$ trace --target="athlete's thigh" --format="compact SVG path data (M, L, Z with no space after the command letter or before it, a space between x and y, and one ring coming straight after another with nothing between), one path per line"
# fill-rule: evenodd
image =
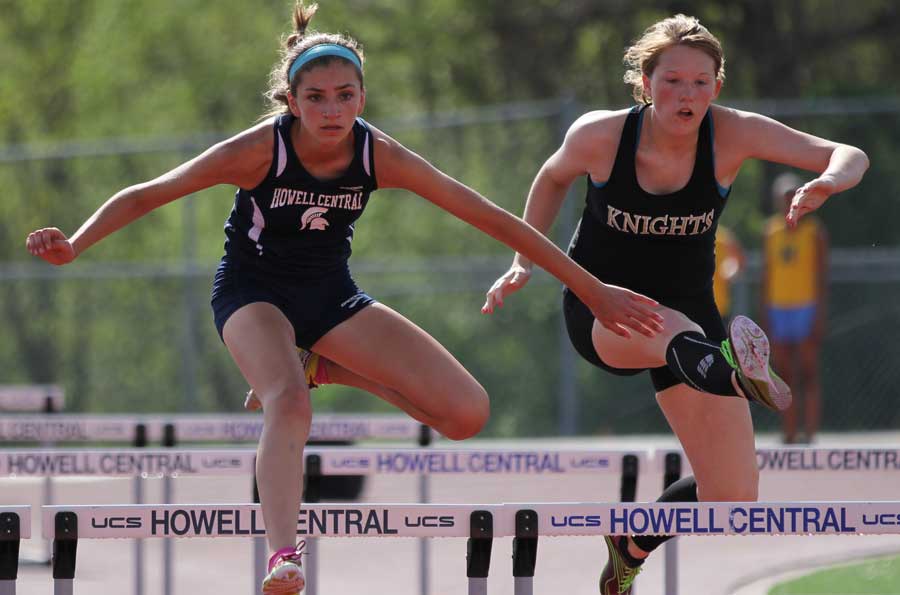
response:
M303 369L297 356L293 328L288 320L276 306L264 302L255 302L241 307L230 316L223 327L223 340L246 380L261 399L297 388L298 384L305 386Z
M313 345L314 351L359 375L398 391L417 406L429 412L464 404L471 398L483 399L484 390L465 368L436 340L412 322L383 304L377 303L367 307L334 328Z
M604 363L615 368L654 368L666 365L666 348L673 337L685 331L694 331L704 334L702 328L679 311L664 306L660 306L654 309L663 317L663 331L650 338L632 330L628 339L612 332L595 320L592 329L592 341L597 354Z
M697 480L700 500L741 499L754 499L758 478L753 427L748 403L745 399L704 394L681 383L657 394L657 400L670 426L680 441Z

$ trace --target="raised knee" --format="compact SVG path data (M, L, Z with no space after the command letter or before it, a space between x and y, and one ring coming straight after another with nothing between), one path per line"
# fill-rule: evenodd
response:
M307 424L311 423L312 411L308 388L297 384L266 394L260 395L267 423L282 423L294 425L299 424Z
M452 440L463 440L477 435L483 428L489 419L490 411L489 399L486 392L482 390L468 398L465 406L458 406L451 418L447 419L445 424L438 428L442 435Z
M667 309L663 311L664 319L664 325L665 331L668 335L669 340L682 333L687 332L696 332L706 337L705 331L695 322L682 313L674 310Z

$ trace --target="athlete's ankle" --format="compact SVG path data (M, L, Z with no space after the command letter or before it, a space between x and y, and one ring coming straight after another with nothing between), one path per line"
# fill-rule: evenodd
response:
M626 540L628 554L637 560L642 560L648 557L650 553L643 550L637 546L633 539L627 535Z
M732 372L731 379L732 386L733 386L739 397L746 399L747 397L744 391L741 386L736 372Z

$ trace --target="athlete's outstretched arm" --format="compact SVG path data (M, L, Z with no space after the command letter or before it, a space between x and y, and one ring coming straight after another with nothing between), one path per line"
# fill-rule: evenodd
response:
M608 148L615 152L615 146L605 147L611 139L606 132L605 120L610 118L612 112L591 112L578 119L569 129L562 145L545 162L534 179L527 198L523 219L546 236L558 214L570 186L575 179L588 173L588 164L595 158L597 151ZM496 280L487 292L483 311L488 313L503 305L505 297L520 289L531 279L531 260L518 251L509 270Z
M656 302L637 293L603 284L567 256L553 243L528 223L499 207L476 192L438 170L425 160L379 131L375 147L376 168L379 186L407 189L419 195L521 253L556 277L578 295L604 325L621 335L630 336L627 327L651 336L660 328L661 319L651 308Z
M791 128L775 120L755 113L732 110L723 110L727 133L731 138L725 139L730 150L742 151L741 158L755 158L775 162L818 173L818 177L806 183L797 190L786 218L789 225L794 226L802 216L819 208L831 195L852 188L860 182L869 165L868 157L861 149L814 136Z
M232 184L244 187L253 187L263 178L269 166L272 140L271 124L267 123L253 128L213 146L200 155L153 180L127 187L111 197L69 238L56 227L38 229L27 236L26 245L28 251L52 264L61 265L70 262L92 245L153 210L186 195L219 184Z

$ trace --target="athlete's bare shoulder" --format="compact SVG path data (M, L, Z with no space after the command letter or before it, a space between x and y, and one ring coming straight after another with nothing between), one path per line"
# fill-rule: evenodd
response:
M243 188L253 188L264 179L271 165L273 156L274 130L274 118L269 118L254 125L215 145L211 150L220 161L222 169L228 172L229 181Z
M372 134L374 145L374 153L377 160L380 157L388 157L395 152L403 147L401 144L389 135L367 121L366 124Z
M223 142L226 145L230 145L233 149L243 153L245 152L254 154L258 152L264 154L271 156L272 149L274 141L274 126L275 116L264 120L236 134Z
M617 147L630 108L622 110L596 110L583 114L571 126L567 135L567 143L570 136L572 141L579 144L586 143L595 148L605 148L607 143L612 143Z
M607 180L610 174L629 109L622 110L600 110L588 112L576 120L568 130L562 149L554 157L555 165L566 165L560 169L562 179L583 173L589 173L594 180Z

